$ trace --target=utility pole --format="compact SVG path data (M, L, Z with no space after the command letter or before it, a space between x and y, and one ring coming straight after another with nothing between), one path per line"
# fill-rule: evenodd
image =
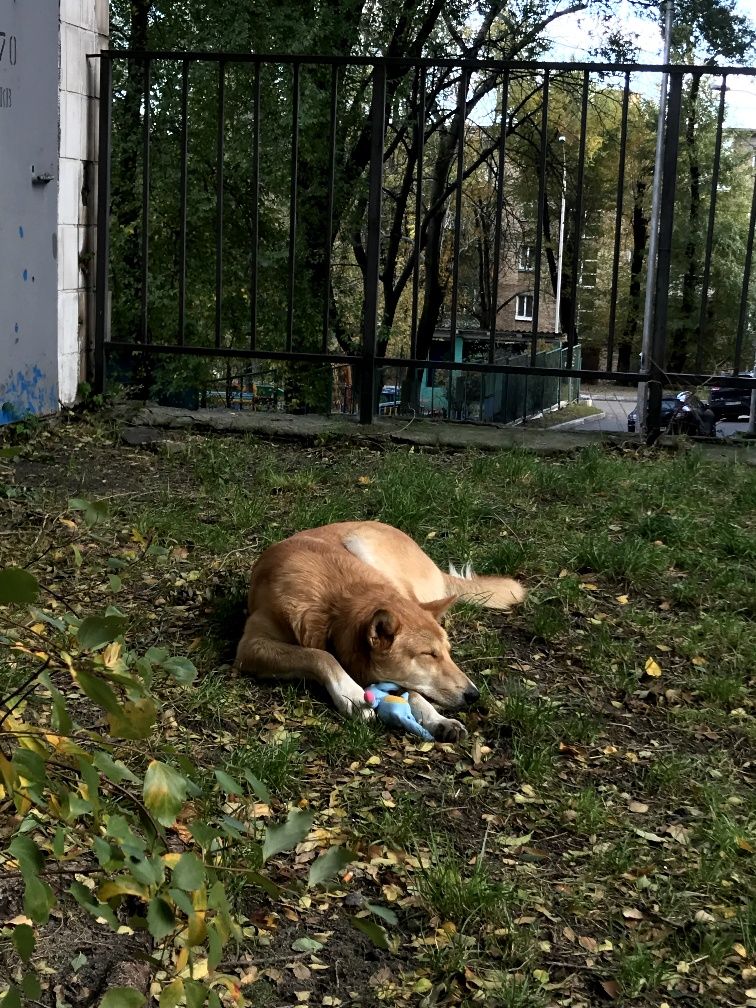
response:
M657 259L662 180L662 167L665 137L666 109L669 77L666 72L662 75L656 144L648 254L640 368L642 375L651 376L652 366L653 325L655 304ZM652 383L648 378L638 383L637 412L640 430L644 435L648 434L649 396L654 394L656 408L651 411L652 417L658 420L661 392L658 382L653 382L653 388L648 388ZM672 0L665 0L665 22L663 44L663 63L668 66L670 58L672 19Z

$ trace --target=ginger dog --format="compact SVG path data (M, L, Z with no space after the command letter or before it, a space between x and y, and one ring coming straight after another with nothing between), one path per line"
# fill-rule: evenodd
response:
M364 686L386 680L409 690L413 714L438 740L456 740L466 732L459 720L443 716L433 705L453 710L474 702L480 694L475 686L451 658L447 634L438 621L457 599L472 599L489 608L504 610L522 601L527 593L521 583L505 577L477 576L468 568L444 574L413 540L399 530L377 521L338 523L303 531L266 549L252 568L248 605L249 614L235 659L239 670L261 677L314 680L327 690L337 710L349 716L367 718L374 715L363 699Z

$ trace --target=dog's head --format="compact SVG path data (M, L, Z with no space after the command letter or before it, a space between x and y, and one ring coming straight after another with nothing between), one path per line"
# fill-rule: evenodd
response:
M367 658L363 675L370 682L389 681L406 689L416 691L443 708L458 708L474 702L479 696L478 690L451 658L447 634L438 621L457 596L422 604L413 603L397 608L380 608L375 610L361 631L363 655Z

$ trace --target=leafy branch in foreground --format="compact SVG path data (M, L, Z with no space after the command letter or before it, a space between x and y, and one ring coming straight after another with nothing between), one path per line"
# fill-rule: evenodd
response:
M227 944L240 941L245 918L234 910L222 878L230 872L276 899L297 896L293 887L286 891L260 870L270 858L295 848L309 833L314 816L308 810L292 809L283 823L263 826L255 816L255 800L272 801L264 784L247 771L244 788L222 770L199 769L185 756L171 751L166 762L152 734L160 710L155 685L167 679L189 689L197 673L192 662L155 646L141 654L125 645L126 617L115 607L81 618L72 611L61 614L36 606L41 587L31 572L19 567L0 568L0 674L5 685L0 703L0 809L12 813L18 825L0 859L8 877L23 881L23 915L15 918L12 939L16 962L0 980L1 1008L19 1008L25 999L39 1000L45 978L35 967L35 955L47 921L61 899L72 898L94 918L114 930L148 932L152 993L165 1008L247 1004L237 980L219 970ZM342 870L354 855L342 848L331 848L312 863L306 886L319 885ZM100 1001L101 1008L135 1008L147 1002L144 990L113 986Z

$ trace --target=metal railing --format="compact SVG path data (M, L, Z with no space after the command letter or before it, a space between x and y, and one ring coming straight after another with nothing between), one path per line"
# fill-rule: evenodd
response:
M698 385L727 369L731 385L747 386L745 353L756 326L756 293L750 289L756 216L756 135L726 126L728 82L756 72L736 67L430 61L220 53L106 51L101 54L94 383L103 390L112 361L138 359L148 372L161 358L258 361L281 368L349 366L356 372L360 422L370 423L377 410L376 376L383 367L399 368L420 382L443 320L449 351L434 369L575 379ZM642 294L645 280L657 83L664 71L669 77L651 360L639 363ZM496 349L517 295L530 297L529 360L501 364ZM559 367L540 365L539 332L552 323L564 346ZM488 348L483 359L465 359L458 333L473 317ZM516 268L522 245L532 248L532 271ZM580 342L584 367L572 358Z

